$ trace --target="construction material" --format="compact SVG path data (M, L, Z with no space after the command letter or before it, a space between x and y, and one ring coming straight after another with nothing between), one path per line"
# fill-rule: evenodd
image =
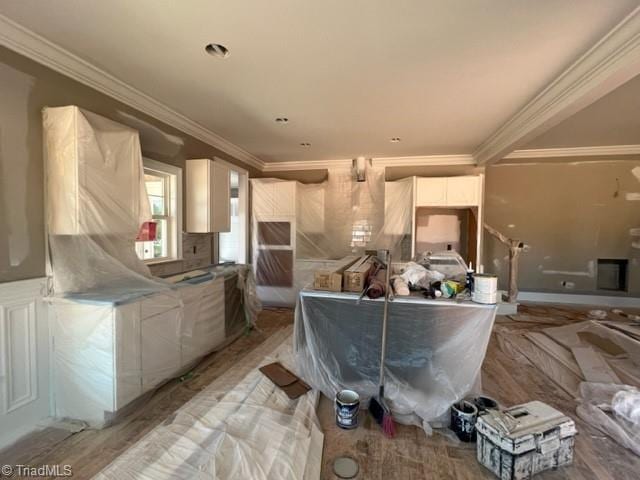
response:
M488 274L476 274L473 276L474 282L474 288L472 292L472 300L477 303L486 304L496 304L498 299L497 296L497 276Z
M502 412L493 412L479 417L476 424L477 434L477 460L500 478L517 480L530 478L534 475L543 471L571 464L573 460L576 430L574 421L559 411L539 401L534 401L510 408Z
M517 283L518 271L518 261L520 253L524 250L525 245L521 240L511 239L485 223L484 228L492 235L509 248L509 278L508 301L510 303L516 303L518 295L518 287Z
M380 298L386 295L389 285L385 283L388 277L388 272L386 268L378 268L375 273L371 275L368 281L368 285L365 292L367 296L372 299Z
M478 408L471 402L464 400L452 405L450 414L451 420L451 428L458 438L459 439L464 442L471 442L476 440L476 423L478 415Z
M391 264L391 254L387 251L385 260L386 268L386 273L384 289L385 290L384 299L381 344L381 354L380 359L378 396L371 398L369 405L369 411L378 424L382 426L382 430L387 437L392 438L395 434L395 426L391 411L385 399L384 392L385 366L387 339L388 309L389 305L389 287Z
M303 395L310 390L310 387L303 381L287 369L281 364L276 362L262 367L259 370L286 393L290 399L294 400Z
M337 393L335 400L336 416L336 423L340 428L347 429L353 429L357 427L359 423L359 415L360 399L358 394L351 390L343 390Z
M374 262L372 256L365 255L361 257L344 271L344 278L343 285L344 291L351 292L361 292L364 288L371 272L374 267Z
M314 277L313 288L317 290L331 291L338 292L342 291L344 271L358 261L358 257L347 257L341 265L333 269L322 269L314 271Z
M590 382L607 383L611 383L620 384L620 380L611 368L605 361L601 355L590 347L573 347L572 352L581 370L586 381Z
M397 276L393 278L392 282L394 294L400 296L406 296L410 295L409 287L406 281L401 277Z

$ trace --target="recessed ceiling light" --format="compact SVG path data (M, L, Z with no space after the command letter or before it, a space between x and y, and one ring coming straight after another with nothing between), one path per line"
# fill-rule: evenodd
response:
M278 117L274 120L278 123L288 123L289 119L286 117Z
M227 58L229 55L229 50L224 45L213 43L209 43L211 44L206 45L205 49L207 53L215 57L222 58Z
M310 147L311 145L311 143L307 142L303 142L299 144L301 145L299 146L306 147Z
M389 140L393 143L398 143L402 140L398 137L393 137Z

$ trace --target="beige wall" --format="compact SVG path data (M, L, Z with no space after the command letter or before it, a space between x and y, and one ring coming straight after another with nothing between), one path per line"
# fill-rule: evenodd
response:
M100 93L4 48L0 47L0 282L10 281L43 276L45 272L44 209L41 111L43 107L74 104L139 130L144 155L159 161L182 167L186 158L210 158L217 156L237 165L241 163L222 152L204 143ZM254 176L258 173L254 168L241 164Z
M598 291L596 287L595 268L598 258L625 258L629 260L629 295L640 295L640 250L631 244L640 238L630 236L629 230L640 226L640 201L627 200L626 193L640 192L640 182L630 170L640 167L640 159L631 160L593 162L588 159L574 159L570 162L557 162L524 163L489 167L486 172L485 195L486 222L510 237L520 239L528 245L529 250L521 254L519 289L571 293L592 293L611 294L607 291ZM485 233L484 257L486 269L499 274L501 286L506 288L508 262L506 260L507 248Z

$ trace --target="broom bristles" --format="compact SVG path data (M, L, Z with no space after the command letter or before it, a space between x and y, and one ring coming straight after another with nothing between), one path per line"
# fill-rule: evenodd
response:
M384 434L389 438L393 438L396 432L395 428L395 424L392 415L385 413L383 417L382 428Z

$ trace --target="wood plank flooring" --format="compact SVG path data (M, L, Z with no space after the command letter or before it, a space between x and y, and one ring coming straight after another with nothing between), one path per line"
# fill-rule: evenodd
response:
M259 328L240 338L223 350L208 357L194 371L193 375L183 381L174 380L166 384L142 405L134 409L112 426L102 430L85 430L53 443L33 440L31 449L28 444L0 454L0 463L18 463L32 465L72 465L75 479L90 478L229 368L241 362L247 353L256 349L270 337L284 334L286 326L293 322L293 311L281 309L262 311L258 324ZM438 434L428 437L418 427L398 426L398 436L391 440L385 438L377 425L366 416L358 430L344 431L335 426L332 400L322 398L319 407L319 416L325 435L322 479L334 479L332 464L336 456L349 455L358 461L360 468L358 479L471 479L496 478L476 462L474 445L457 443ZM542 479L586 479L619 480L639 478L640 459L576 417L574 399L515 351L507 353L501 349L494 333L483 366L483 385L485 392L507 406L536 399L546 402L574 418L579 431L574 464L536 477ZM507 317L498 318L501 324L508 324L515 329L538 330L546 325L537 324L546 313L534 309L535 317L531 323L513 322ZM571 313L550 312L549 323L570 320ZM578 319L582 312L575 310Z

